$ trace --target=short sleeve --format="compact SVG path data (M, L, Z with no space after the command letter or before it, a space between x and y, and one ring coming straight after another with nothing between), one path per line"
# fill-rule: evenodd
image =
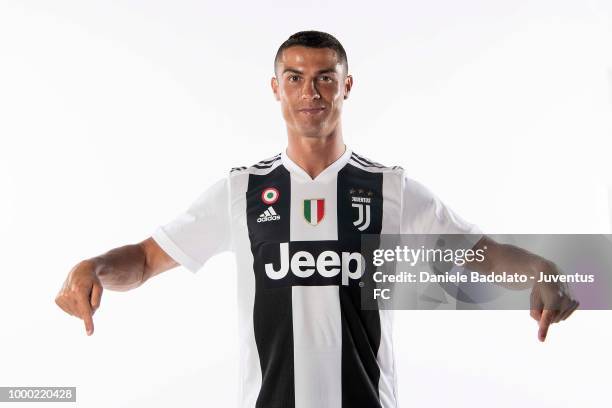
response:
M192 272L197 272L205 263L208 259L214 255L231 249L231 223L229 205L229 178L227 177L216 182L202 193L191 205L188 209L166 224L158 227L153 234L152 237L165 252L177 262Z
M467 237L472 244L476 244L483 234L481 230L474 224L470 223L458 215L427 188L420 183L408 177L404 173L402 181L402 211L400 231L403 234L470 234Z

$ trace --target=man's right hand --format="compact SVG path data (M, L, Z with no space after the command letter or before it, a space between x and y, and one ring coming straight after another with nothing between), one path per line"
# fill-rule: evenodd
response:
M136 244L125 245L111 250L101 255L80 262L70 271L61 289L55 299L56 304L64 311L83 320L88 335L93 334L94 328L92 317L100 304L103 288L111 290L124 291L133 289L141 285L150 278L180 265L172 258L157 244L153 238L150 237Z
M101 281L96 275L93 262L87 260L79 263L70 271L62 287L56 297L55 302L61 309L67 313L83 320L84 322L87 335L92 335L94 330L93 320L92 317L98 308L100 304L103 288Z

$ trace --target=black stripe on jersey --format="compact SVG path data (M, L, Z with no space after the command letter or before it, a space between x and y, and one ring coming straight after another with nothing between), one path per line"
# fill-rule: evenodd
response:
M248 168L246 167L243 166L239 167L235 167L231 168L230 172L237 171L245 170Z
M271 163L275 161L279 158L280 158L281 154L282 153L278 153L278 154L274 156L270 159L267 160L263 160L255 164L266 164Z
M260 165L255 164L255 165L251 166L258 169L267 169L273 167L273 164L267 165Z
M378 386L380 375L380 370L377 360L377 355L381 339L381 326L379 310L361 310L361 288L357 285L339 286L342 329L342 408L381 408ZM380 234L382 228L383 200L382 194L383 174L379 172L368 172L349 163L338 172L337 186L338 240L353 251L359 251L367 259L372 259L372 253L362 253L360 232L352 222L358 219L357 208L352 206L354 196L370 197L370 225L361 233ZM372 268L367 262L362 280L371 280Z
M372 164L368 164L362 161L356 157L351 157L350 160L360 165L365 167L369 167L384 168L384 166L376 165Z
M274 163L279 160L281 160L280 157L276 159L275 159L269 163L271 164L264 165L260 165L256 164L251 167L253 167L259 169L265 169L273 167Z
M373 161L357 154L358 153L352 152L352 156L356 157L358 159L371 165L382 167L386 167L381 164Z
M271 168L275 162L281 160L280 153L278 155L274 156L274 158L267 160L263 160L251 166L258 169L262 169Z
M253 317L255 342L257 346L262 374L261 388L256 403L255 408L293 408L295 403L293 344L292 287L266 288L264 261L274 251L278 252L279 244L290 240L290 173L282 166L278 166L267 174L263 175L250 174L246 194L247 210L247 225L251 248L254 260L253 268L255 275L255 289ZM269 187L276 188L279 193L277 201L271 205L279 216L279 220L258 223L256 218L270 206L262 201L262 192Z

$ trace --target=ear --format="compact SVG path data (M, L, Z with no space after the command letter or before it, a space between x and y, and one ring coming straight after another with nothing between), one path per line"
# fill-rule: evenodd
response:
M352 88L353 84L353 78L351 75L347 75L345 79L344 88L344 99L346 100L348 97Z
M271 84L272 90L277 101L280 101L279 90L279 86L278 81L276 77L272 77L271 80Z

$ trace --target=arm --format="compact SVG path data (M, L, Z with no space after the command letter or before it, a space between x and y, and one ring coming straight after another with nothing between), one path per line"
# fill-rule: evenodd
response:
M537 278L540 271L544 270L551 262L539 256L519 247L508 244L502 244L485 235L473 247L474 251L479 250L483 250L485 254L484 260L481 262L474 261L465 263L468 269L478 272L484 275L491 275L493 272L500 273L504 271L510 274L518 273ZM530 287L531 283L500 283L499 286L514 290L521 290Z
M92 317L100 304L103 288L118 291L125 291L136 288L155 275L178 266L178 263L165 253L151 237L137 244L127 245L113 249L103 254L80 262L72 268L55 299L55 303L67 313L84 320L87 335L93 334L94 327Z
M128 245L113 249L104 254L85 261L83 262L90 262L94 273L98 277L104 288L117 291L126 291L138 287L150 278L163 272L178 266L178 263L163 251L153 239L150 237L138 244Z
M400 231L404 233L420 233L469 234L473 229L468 223L456 214L428 189L418 182L403 174L403 188L402 218ZM473 247L474 251L483 250L486 246L484 262L466 262L465 267L482 274L490 274L494 271L498 272L517 273L538 277L540 271L548 275L556 275L560 274L554 263L516 246L498 243L489 237L485 235ZM535 282L532 288L531 297L531 315L539 324L538 337L542 342L545 338L550 324L567 318L580 304L570 296L561 283L555 283ZM531 285L504 283L502 286L512 289L524 289Z
M474 250L484 249L486 255L483 262L470 262L465 264L467 268L483 274L499 273L504 271L511 274L516 273L534 277L532 288L530 300L530 316L539 323L538 339L544 342L550 324L556 323L569 317L579 305L578 301L572 298L567 289L566 285L560 282L556 283L538 282L540 271L547 275L560 275L561 273L553 262L514 245L498 243L489 237L485 235L473 246ZM518 290L527 288L532 284L511 283L499 284L506 288Z

